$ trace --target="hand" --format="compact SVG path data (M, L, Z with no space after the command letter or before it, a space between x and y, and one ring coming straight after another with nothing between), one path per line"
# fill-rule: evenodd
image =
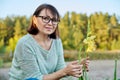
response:
M82 76L82 66L84 65L79 64L79 61L73 61L69 63L68 64L65 68L66 69L64 69L66 74L71 76L78 77Z
M81 65L85 66L87 72L88 71L89 71L88 67L90 62L89 57L85 58L83 58L80 63Z

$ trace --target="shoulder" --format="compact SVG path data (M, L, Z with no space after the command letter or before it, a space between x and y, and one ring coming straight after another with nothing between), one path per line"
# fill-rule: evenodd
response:
M58 46L62 45L62 40L59 38L53 40L56 46Z
M30 37L29 34L28 34L24 35L24 36L20 38L18 42L20 43L24 43L22 42L29 40Z
M19 39L19 42L18 40L15 50L14 54L15 52L15 55L20 55L18 56L26 55L23 53L30 53L36 51L35 50L34 39L33 41L32 36L29 35L31 34L27 34L25 35ZM32 54L33 54L34 53L32 53Z
M59 38L55 39L54 38L55 43L62 43L62 40Z
M34 44L31 36L27 34L25 35L18 40L20 41L18 41L14 52L14 56L15 56L17 60L25 59L29 59L28 58L33 56L35 51ZM26 56L27 56L27 57L26 58Z
M18 46L28 45L32 45L33 41L32 43L32 39L30 35L31 34L27 34L25 35L18 40L17 45Z

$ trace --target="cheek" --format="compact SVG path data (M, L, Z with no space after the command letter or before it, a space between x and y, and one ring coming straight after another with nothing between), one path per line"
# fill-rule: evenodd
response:
M57 26L56 25L53 29L53 33L57 28Z
M42 28L46 25L42 23L43 22L38 21L37 24L36 24L39 30L44 29Z
M36 24L38 26L39 26L43 24L41 20L39 19L37 19Z

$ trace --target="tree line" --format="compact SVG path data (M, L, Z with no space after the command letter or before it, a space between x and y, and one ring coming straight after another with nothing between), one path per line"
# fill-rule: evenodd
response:
M61 18L59 25L58 23L59 27L60 37L61 37L63 44L64 49L69 50L78 50L81 45L83 44L82 41L86 38L88 22L88 18L90 21L90 28L92 32L93 33L91 34L96 36L95 41L96 47L97 45L97 50L119 50L120 48L120 28L120 24L115 14L111 15L110 15L107 13L97 12L88 16L85 14L78 13L74 12L68 12L62 17ZM31 17L21 16L8 16L4 19L0 18L0 53L9 52L13 52L15 48L17 42L23 35L27 34L27 29L29 26L31 21Z

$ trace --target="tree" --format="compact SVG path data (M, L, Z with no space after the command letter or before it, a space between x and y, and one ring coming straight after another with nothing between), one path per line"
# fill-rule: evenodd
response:
M115 14L111 16L110 21L110 22L113 27L117 27L118 23L117 18L115 16Z

